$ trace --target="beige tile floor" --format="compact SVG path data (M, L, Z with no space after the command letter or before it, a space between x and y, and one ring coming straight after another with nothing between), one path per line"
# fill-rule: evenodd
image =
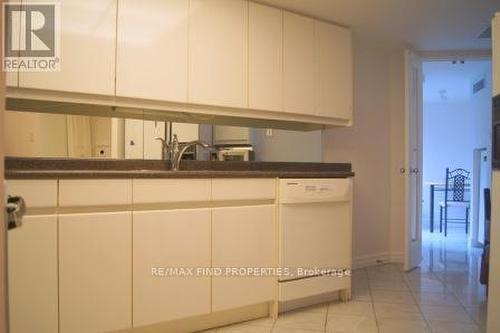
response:
M446 333L469 333L484 332L486 324L486 289L478 282L480 249L467 248L467 241L462 229L452 231L446 239L437 233L424 233L423 262L421 268L405 273L400 264L385 264L353 271L353 300L347 303L336 302L314 306L281 314L277 321L267 318L238 324L212 330L205 332L250 333L311 333L315 332L372 333L418 333L423 332Z

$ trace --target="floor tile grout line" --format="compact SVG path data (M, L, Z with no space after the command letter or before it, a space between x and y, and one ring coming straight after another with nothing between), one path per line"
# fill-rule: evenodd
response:
M329 313L330 303L327 303L326 314L324 325L324 329L323 332L327 332L328 317Z
M449 287L449 281L448 283L444 277L444 279L442 278L438 275L433 272L431 272L443 285L447 291L451 293L451 295L457 299L459 306L460 307L464 310L467 315L478 328L482 331L484 331L482 324L477 321L473 317L467 310L467 308L460 298L456 292L456 291ZM467 256L469 257L469 261L470 261L472 256L469 252L467 247ZM448 251L444 245L445 248L444 251Z
M411 291L412 290L411 287L405 279L404 283L408 286L406 287L410 290L410 294L413 299L416 306L418 310L422 317L422 318L426 325L429 332L432 332L433 330L430 324L430 323L424 315L422 308L421 310L421 306L417 301L417 300L415 296ZM401 273L404 278L404 272L401 272ZM420 292L422 292L421 289Z
M378 333L380 333L380 330L378 318L375 308L374 298L373 297L372 290L369 277L368 272L366 269L362 269L366 272L365 273L368 286L368 290L370 295L371 305L373 313L373 315L375 319L376 328Z

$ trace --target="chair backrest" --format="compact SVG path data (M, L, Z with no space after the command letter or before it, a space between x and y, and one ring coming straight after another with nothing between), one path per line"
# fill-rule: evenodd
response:
M469 183L468 183L470 172L464 169L460 168L453 170L446 168L445 196L445 201L466 202L470 201L468 198L469 187Z

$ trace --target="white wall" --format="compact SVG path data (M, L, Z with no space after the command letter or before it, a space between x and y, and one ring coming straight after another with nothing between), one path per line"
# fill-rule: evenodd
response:
M424 74L426 78L424 85L423 152L423 219L428 220L430 216L429 208L429 183L444 182L446 168L454 169L463 168L471 172L471 180L472 182L473 152L475 148L486 148L491 152L491 66L489 61L484 61L484 73L477 75L472 67L466 72L462 72L462 77L456 78L453 72L459 69L460 64L448 67L448 63L432 64L432 67L424 66ZM472 94L472 83L481 77L486 77L486 88L476 94ZM433 72L438 66L446 68L437 75ZM447 90L442 99L439 95L439 90ZM439 216L435 211L435 222ZM440 193L435 201L440 201ZM457 211L452 214L464 214Z
M401 103L402 61L403 52L381 48L378 44L355 36L354 41L354 125L350 128L333 128L325 131L324 146L324 162L351 162L355 173L354 184L353 228L353 253L355 266L375 264L376 259L401 261L402 245L402 227L401 210L391 209L397 205L391 205L393 194L401 190L402 186L394 181L393 177L401 182L398 171L401 166L398 161L402 157L401 147L393 146L393 142L399 144L402 140L401 130L402 112ZM392 117L396 118L396 123L392 124ZM398 191L392 191L393 186Z
M31 157L67 157L67 147L66 116L62 115L25 112L18 112L6 111L5 115L3 132L5 145L5 154L8 156Z

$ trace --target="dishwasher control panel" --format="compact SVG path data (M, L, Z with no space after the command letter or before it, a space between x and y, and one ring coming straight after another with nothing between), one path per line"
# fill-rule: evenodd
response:
M320 202L351 201L352 193L352 182L351 178L335 179L328 178L322 179L313 178L315 179L280 179L280 188L279 203L305 203Z

